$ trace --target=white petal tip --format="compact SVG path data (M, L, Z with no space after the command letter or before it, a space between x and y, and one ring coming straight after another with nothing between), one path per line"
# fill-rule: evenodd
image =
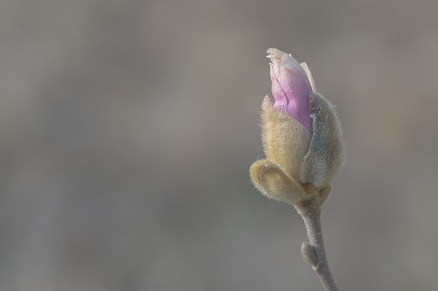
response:
M265 52L268 53L267 59L268 58L270 58L273 63L281 63L282 58L285 53L275 48L270 48Z
M275 48L270 48L268 49L267 49L266 53L271 54L277 53L278 52L282 52Z
M313 80L313 76L306 62L304 62L300 64L303 69L305 72L311 85L313 92L316 92L316 88L314 78Z

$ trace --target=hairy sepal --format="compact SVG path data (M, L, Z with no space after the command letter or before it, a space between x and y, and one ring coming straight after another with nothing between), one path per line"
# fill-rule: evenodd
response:
M321 187L329 185L331 181L345 162L345 150L342 136L342 132L339 120L333 105L323 96L315 92L310 95L310 114L313 121L313 132L308 150L302 161L300 172L300 181L305 184L310 183L316 187Z
M288 204L295 205L306 197L306 194L302 186L293 178L289 176L277 165L267 160L258 160L251 165L250 170L250 175L252 182L259 191L265 196L269 198L288 203Z
M300 173L302 161L308 150L311 138L309 131L299 122L288 115L286 111L274 108L270 99L266 96L262 105L262 138L266 159L277 165L290 177L297 181L300 181Z

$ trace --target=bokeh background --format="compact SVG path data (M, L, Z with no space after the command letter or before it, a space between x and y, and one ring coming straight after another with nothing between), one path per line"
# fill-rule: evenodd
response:
M349 161L334 183L334 193L324 207L323 220L327 251L332 270L341 290L437 290L438 234L437 156L438 64L438 2L433 0L307 1L240 1L162 0L158 1L82 0L71 1L47 0L1 0L0 11L0 290L21 291L89 290L98 291L133 290L322 290L318 279L299 254L305 235L304 225L292 207L264 199L250 183L248 171L250 164L263 155L258 124L261 101L270 91L269 71L265 51L272 46L291 53L300 61L307 61L315 77L317 89L336 104L342 121Z

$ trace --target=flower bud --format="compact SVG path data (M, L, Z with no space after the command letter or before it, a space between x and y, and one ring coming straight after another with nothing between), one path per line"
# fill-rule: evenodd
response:
M266 159L257 161L252 165L250 171L252 182L265 196L292 204L299 208L305 208L310 200L321 206L331 192L331 181L343 164L345 159L345 152L339 120L332 104L315 90L314 80L306 64L299 64L292 56L275 49L269 49L270 69L274 102L273 104L267 96L263 101L261 119L263 145Z
M274 100L274 107L278 109L286 111L290 116L299 122L310 132L312 132L312 121L309 112L309 96L314 90L314 85L313 78L308 69L307 64L303 63L301 66L290 54L287 54L276 49L271 48L266 51L270 54L267 57L271 59L270 68L270 73L272 85L272 92Z

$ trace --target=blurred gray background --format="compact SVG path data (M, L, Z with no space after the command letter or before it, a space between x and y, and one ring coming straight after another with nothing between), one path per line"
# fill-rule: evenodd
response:
M35 1L2 0L0 6L0 290L10 291L221 290L322 290L318 279L299 254L305 234L303 223L292 207L263 198L250 183L248 171L250 164L262 155L259 124L260 100L270 92L269 66L264 52L274 46L309 64L318 90L339 107L348 153L348 163L334 183L334 192L324 208L323 224L329 260L340 290L437 290L438 235L437 214L438 79L438 2L433 0L307 1L203 1L199 0L123 1L117 0Z

